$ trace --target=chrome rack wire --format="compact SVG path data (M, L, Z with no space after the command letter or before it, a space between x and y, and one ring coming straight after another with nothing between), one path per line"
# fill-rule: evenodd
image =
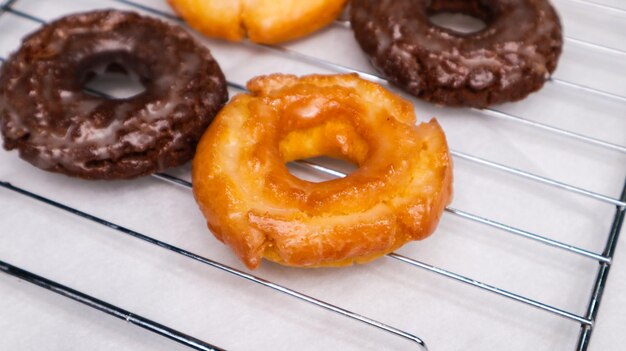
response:
M83 218L105 226L122 233L184 256L204 264L236 276L269 288L333 312L406 339L416 344L423 350L428 350L425 344L419 337L372 319L366 317L301 293L283 286L244 272L220 263L158 240L101 218L60 203L5 182L0 181L0 187L7 189Z
M626 183L620 198L615 198L600 194L555 180L453 150L454 157L515 175L616 206L616 212L605 248L601 254L595 253L530 232L488 219L459 209L448 207L446 212L468 220L489 226L598 261L599 267L593 287L593 291L585 316L580 316L528 298L425 263L394 253L387 256L396 260L453 279L537 308L579 323L581 327L577 348L580 351L587 349L610 268L615 248L626 211ZM282 286L192 253L71 207L4 182L0 182L1 187L53 206L115 230L229 273L347 317L364 323L416 343L423 349L427 350L424 342L418 337L398 329L327 303ZM526 125L610 150L626 153L626 146L616 144L536 122L493 109L475 111L489 117L500 118ZM305 55L283 47L245 43L248 45L268 50L285 57L312 64L340 73L358 73L363 77L388 86L388 81L381 76L364 72L317 58ZM552 78L550 82L570 88L577 89L622 102L626 102L626 97L621 96L575 83ZM130 0L113 0L175 21L182 22L177 16ZM0 15L6 12L43 24L45 21L31 14L19 11L12 7L17 0L7 0L0 8ZM34 280L46 281L49 286L62 286L58 284L36 276L0 261L0 267L5 273L19 272L24 274L13 274L23 279L28 276ZM342 172L308 161L299 161L298 164L311 170L337 177L346 176ZM191 182L163 173L152 175L155 178L187 189L191 188ZM565 39L588 47L595 50L602 50L624 55L626 52L573 38ZM197 340L171 329L172 335L182 335L184 339L178 341L193 347L188 341ZM568 0L620 11L624 10L583 0ZM228 82L231 88L245 91L243 85L233 82ZM114 309L122 311L118 307L110 306ZM133 315L128 313L124 319Z
M573 320L585 325L591 325L591 321L583 317L574 314L548 305L513 293L475 280L413 259L395 253L391 253L386 256L402 262L454 279L497 294L555 314L565 318ZM155 178L179 185L191 190L192 184L183 180L170 175L156 174ZM305 161L297 161L298 164L307 166L312 164L317 169L321 168L325 169L324 173L335 175L340 174L345 177L345 174L314 164L309 163Z
M32 273L0 260L0 271L48 290L78 302L132 324L196 350L203 351L225 351L223 349L187 335L180 332L118 307L58 283Z

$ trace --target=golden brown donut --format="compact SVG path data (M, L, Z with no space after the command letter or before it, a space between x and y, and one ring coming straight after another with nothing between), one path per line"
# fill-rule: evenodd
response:
M305 1L283 0L168 0L173 9L192 27L205 35L235 41L241 40L247 36L252 42L271 44L290 40L305 36L324 27L333 21L341 12L347 0L309 0Z
M412 104L375 84L364 80L355 75L313 76L299 77L278 74L255 78L248 83L249 94L238 94L219 114L202 138L193 162L193 184L194 194L211 230L217 238L232 248L249 268L256 268L264 258L286 265L303 267L338 266L367 262L396 249L409 241L422 239L433 233L444 207L450 202L452 190L452 165L445 136L436 120L415 126L415 116ZM290 161L323 155L338 158L358 165L358 169L344 178L318 183L302 180L290 174L285 164Z

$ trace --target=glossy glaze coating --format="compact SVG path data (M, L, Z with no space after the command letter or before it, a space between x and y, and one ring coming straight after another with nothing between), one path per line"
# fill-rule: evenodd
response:
M167 0L173 9L192 27L207 36L225 39L233 41L239 41L245 38L257 43L272 44L296 39L310 34L330 24L341 12L348 0L212 0Z
M445 206L449 203L452 189L452 166L444 133L435 120L415 126L415 116L412 104L377 85L352 75L295 77L286 74L255 78L247 84L251 94L238 95L224 108L202 138L193 162L193 182L194 194L213 234L232 248L248 267L256 268L264 258L287 265L305 267L346 265L366 262L394 250L412 240L423 239L433 232ZM343 159L360 167L344 178L319 183L305 181L290 174L284 163L322 155Z
M71 15L51 23L25 38L19 51L11 56L0 71L0 125L6 150L18 149L21 157L38 167L46 170L89 179L133 178L182 164L191 159L200 136L228 98L223 73L207 49L194 41L192 37L181 28L172 26L159 20L130 13L110 10ZM83 91L83 84L99 69L105 70L110 69L123 70L138 77L146 91L126 99L107 99Z
M389 79L414 96L443 105L484 107L494 104L518 100L539 89L555 69L562 47L562 37L560 21L554 9L547 0L356 0L352 1L351 20L356 38L376 68L385 74ZM483 30L473 33L465 34L437 26L430 21L429 16L441 12L464 13L481 19L487 24Z

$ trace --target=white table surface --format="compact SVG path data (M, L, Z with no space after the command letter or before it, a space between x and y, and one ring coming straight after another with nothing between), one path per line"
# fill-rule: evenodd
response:
M406 341L148 244L0 188L0 259L94 296L229 350L391 350L418 349ZM384 258L368 265L339 269L298 270L265 263L254 274L422 337L432 350L575 350L580 324L391 259ZM598 262L448 214L432 238L402 248L399 253L583 316L597 271ZM209 233L189 191L149 177L133 181L89 182L43 172L18 159L16 152L0 152L0 179L238 269L247 270ZM626 155L468 109L447 109L415 101L420 121L436 115L445 129L453 149L617 198L626 177ZM456 158L454 207L595 252L602 252L616 207ZM188 349L50 292L3 274L0 278L0 350L184 350ZM497 110L626 146L626 102L549 82L540 92L519 103L496 106ZM626 61L624 53L602 50L568 39L555 77L626 97ZM626 12L599 7L577 0L557 0L567 36L626 51ZM274 72L309 73L333 73L259 48L206 40L229 80L242 84L255 75ZM626 244L619 242L590 350L623 350L626 346ZM335 26L288 46L293 50L363 70L372 71L348 29ZM107 7L130 8L115 1L43 0L18 0L14 8L48 20L76 11ZM21 37L39 25L9 13L0 16L0 55L4 57L17 48ZM169 12L163 0L136 0L143 4ZM169 172L188 180L188 166ZM605 0L606 5L625 8L621 0Z

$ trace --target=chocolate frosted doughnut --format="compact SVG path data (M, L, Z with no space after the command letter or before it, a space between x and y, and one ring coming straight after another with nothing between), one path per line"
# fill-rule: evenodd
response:
M562 46L562 33L559 19L554 9L546 0L352 0L351 21L357 40L365 52L370 56L375 67L382 72L393 82L414 96L440 104L452 106L470 106L483 108L489 105L518 100L541 88L545 81L555 69ZM430 15L443 12L464 13L481 19L487 24L484 29L474 33L462 33L435 25L429 20Z
M183 164L192 158L199 138L228 98L224 76L208 49L199 44L184 30L161 21L133 13L109 10L72 15L51 23L25 38L21 48L9 58L0 71L0 126L6 150L18 149L22 158L42 169L88 179L106 179L133 178ZM84 92L84 84L101 68L125 71L136 76L145 88L142 93L126 99L111 99Z

